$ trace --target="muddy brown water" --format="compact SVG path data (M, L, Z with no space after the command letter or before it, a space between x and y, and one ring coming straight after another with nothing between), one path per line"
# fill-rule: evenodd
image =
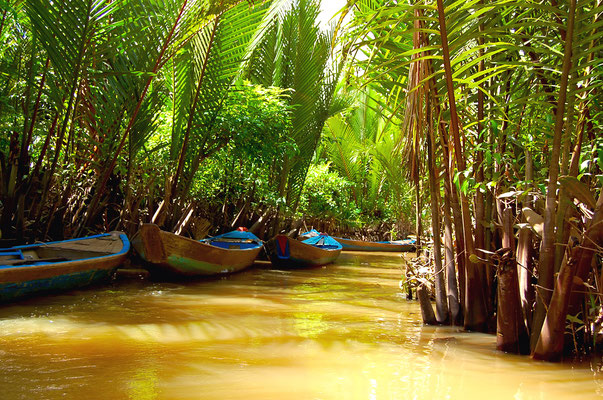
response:
M586 399L603 395L602 362L598 360L569 364L548 364L495 351L495 336L465 332L449 327L423 327L417 302L407 301L399 288L403 260L399 254L373 253L343 253L336 264L317 269L286 271L261 266L225 278L184 283L157 283L137 281L118 281L108 286L31 299L0 308L0 399L125 399L140 400L163 399L498 399Z

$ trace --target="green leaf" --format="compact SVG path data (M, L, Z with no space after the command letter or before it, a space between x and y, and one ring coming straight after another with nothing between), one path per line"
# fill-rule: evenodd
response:
M583 324L583 321L579 318L577 316L573 316L568 314L566 317L567 321L578 324Z

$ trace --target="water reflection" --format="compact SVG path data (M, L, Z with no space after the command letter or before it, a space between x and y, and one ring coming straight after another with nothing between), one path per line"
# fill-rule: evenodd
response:
M344 254L337 265L312 270L282 271L259 268L218 280L178 284L122 282L107 288L80 291L30 300L0 309L0 395L2 399L200 399L466 399L487 397L491 399L545 399L592 398L601 394L601 362L567 365L536 363L524 357L507 355L495 352L495 336L460 332L457 328L423 327L417 303L405 301L399 287L401 256L381 254Z

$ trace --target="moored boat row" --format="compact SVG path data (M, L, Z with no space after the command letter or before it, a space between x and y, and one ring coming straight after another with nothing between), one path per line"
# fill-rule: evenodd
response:
M244 228L198 241L161 230L156 224L143 224L140 229L132 238L132 245L138 254L148 265L150 271L157 276L167 275L177 277L210 276L234 273L252 266L263 247L275 268L298 268L322 266L334 262L342 251L351 248L344 243L345 239L331 237L313 230L300 235L300 240L279 234L265 243ZM0 249L0 303L40 293L73 289L108 280L119 266L125 262L130 249L130 242L127 236L119 231L93 236L56 242L43 243ZM363 250L368 251L408 251L399 246L392 250Z

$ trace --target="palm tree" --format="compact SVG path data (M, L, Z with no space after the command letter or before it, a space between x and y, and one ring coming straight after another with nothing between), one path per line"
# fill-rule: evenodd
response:
M296 0L291 3L290 7L283 11L274 22L264 40L254 53L249 65L249 76L253 82L266 86L275 86L291 89L290 102L293 108L291 137L298 149L297 155L286 158L282 165L275 166L278 177L278 188L279 196L285 198L290 210L295 210L297 206L307 171L319 141L324 124L328 117L342 110L338 107L333 107L333 97L338 80L341 64L335 63L331 52L333 31L323 32L318 24L319 2L314 0Z

